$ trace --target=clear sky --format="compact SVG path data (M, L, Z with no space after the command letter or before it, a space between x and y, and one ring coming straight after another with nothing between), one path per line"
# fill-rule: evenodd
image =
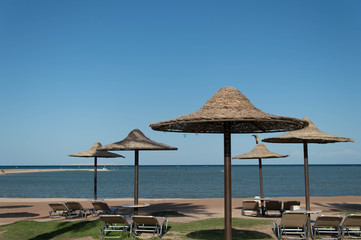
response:
M260 110L276 115L311 119L319 129L328 133L354 139L356 143L343 143L322 145L309 144L309 162L315 164L361 164L361 93L361 0L279 1L260 0L256 1L215 1L209 0L155 1L141 0L137 1L47 0L0 0L0 150L0 165L27 165L68 164L92 162L92 159L71 158L67 155L89 149L97 140L104 145L124 139L132 129L138 128L148 137L156 141L178 147L178 151L140 152L140 164L223 164L223 136L219 134L188 134L155 132L148 125L163 120L167 120L196 111L221 87L230 86L237 88ZM282 154L291 154L289 158L278 160L265 160L264 163L303 164L302 144L266 144L269 150ZM256 146L251 134L233 134L232 139L232 156L248 152ZM100 163L134 164L134 152L117 152L127 157L119 160L99 160ZM257 164L253 161L234 160L232 164ZM260 139L281 134L259 134Z

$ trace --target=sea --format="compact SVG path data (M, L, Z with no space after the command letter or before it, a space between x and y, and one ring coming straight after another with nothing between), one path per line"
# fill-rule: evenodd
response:
M139 198L222 198L224 193L224 170L222 165L181 165L177 166L161 165L144 166L139 165ZM90 171L75 171L69 171L26 173L0 175L0 197L5 198L93 198L94 173ZM309 165L310 196L361 196L361 165ZM263 180L264 196L271 197L304 196L305 192L304 173L304 165L263 165ZM97 168L106 168L110 171L99 171L97 177L98 198L132 198L134 194L134 166L101 166ZM259 178L259 170L258 165L232 165L232 198L246 198L260 195ZM16 168L20 169L69 168L94 168L91 166L0 166L0 169Z

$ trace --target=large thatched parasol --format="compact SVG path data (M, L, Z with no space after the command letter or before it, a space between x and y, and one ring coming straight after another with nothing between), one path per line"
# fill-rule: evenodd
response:
M302 119L310 124L306 128L295 131L292 131L282 135L275 137L268 138L261 140L265 142L276 143L299 143L303 144L304 154L304 165L305 187L305 192L306 210L310 211L310 204L309 181L308 158L308 148L307 144L310 143L324 144L328 143L345 142L355 142L349 138L339 137L334 135L328 134L319 130L313 123L309 118ZM310 225L310 223L307 224Z
M182 116L172 120L158 122L150 125L153 130L162 131L197 133L224 133L224 177L225 191L224 195L225 221L225 239L229 240L232 238L231 191L231 133L251 133L278 132L294 130L305 127L307 123L298 119L286 117L281 117L265 113L256 108L241 92L234 88L230 87L224 87L216 92L214 96L208 100L204 106L199 110L188 115Z
M247 153L233 157L232 159L258 159L259 161L259 167L260 187L260 195L262 199L264 196L263 191L263 187L262 168L262 159L267 158L267 159L272 158L284 158L288 156L289 155L283 155L276 153L270 152L266 147L264 144L260 143L254 149Z
M103 150L121 151L134 150L135 152L134 178L134 205L138 205L138 183L139 161L139 150L177 150L178 148L170 146L160 143L153 141L148 138L138 129L135 129L130 132L126 138L121 141L106 145L101 148ZM134 207L134 214L137 215L138 213L138 209Z
M108 152L103 150L99 150L100 147L102 147L101 143L97 142L88 150L74 154L69 155L69 156L74 157L94 157L94 200L98 199L97 198L97 158L115 158L120 157L124 158L124 156L117 154Z

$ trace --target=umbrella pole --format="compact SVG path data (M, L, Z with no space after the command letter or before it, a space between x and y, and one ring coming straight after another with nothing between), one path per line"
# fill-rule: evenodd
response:
M227 122L226 122L224 126L224 211L225 233L225 240L231 240L232 238L232 208L231 185L231 123Z
M139 150L135 150L135 157L134 174L134 205L138 205L138 182L139 162ZM138 215L138 208L134 208L134 215Z
M94 200L97 200L97 157L94 157Z
M262 216L265 216L264 199L263 201L264 196L263 189L263 182L262 165L262 160L263 159L259 158L259 173L260 189L261 205L261 212Z
M308 158L308 148L306 140L303 144L304 152L304 167L305 185L305 194L306 210L309 211L310 209L310 201L309 182L309 177ZM307 213L308 217L307 219L307 223L308 233L310 237L311 230L310 217L310 213Z
M262 198L264 197L263 188L263 182L262 167L262 160L263 159L259 158L259 170L260 186L260 197Z

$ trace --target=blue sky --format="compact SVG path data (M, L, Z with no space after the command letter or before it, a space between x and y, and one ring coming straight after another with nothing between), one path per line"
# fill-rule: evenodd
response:
M178 151L140 153L140 164L223 164L223 136L219 134L188 134L156 132L149 129L149 124L163 120L167 120L196 111L219 89L225 86L235 87L248 97L255 106L265 112L277 115L301 118L308 117L324 132L354 139L356 143L345 143L321 145L313 144L309 146L309 160L311 164L361 163L360 135L361 109L361 2L357 0L343 1L324 0L316 1L158 1L88 1L2 0L0 4L0 104L1 110L0 127L1 165L26 165L67 164L91 162L91 159L71 158L67 155L86 150L98 141L104 145L124 139L136 127L153 140L178 147ZM290 154L289 158L278 160L268 160L264 163L303 164L302 146L297 144L269 144L269 150L283 154ZM233 134L232 139L232 156L248 152L255 147L254 138L248 134ZM126 159L99 161L107 163L133 164L134 152L120 152ZM257 164L253 161L234 160L232 164ZM280 134L259 134L260 139Z

